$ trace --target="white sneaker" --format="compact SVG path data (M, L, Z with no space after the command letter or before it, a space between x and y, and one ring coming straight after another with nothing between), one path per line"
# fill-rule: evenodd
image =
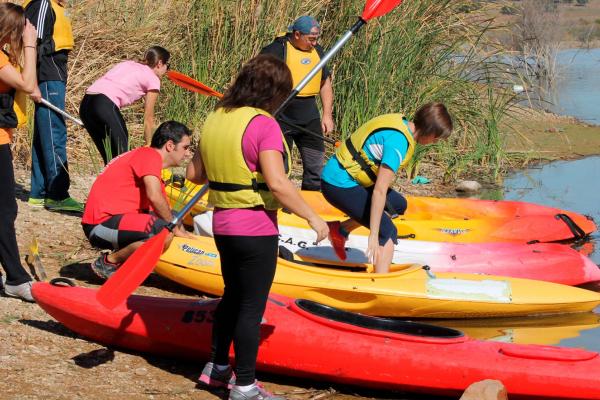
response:
M22 299L22 300L30 302L35 302L34 298L33 298L31 293L32 283L31 281L18 285L9 285L5 284L4 289L5 294L8 296Z
M228 400L286 400L282 397L275 396L266 390L260 383L256 382L253 388L246 392L242 392L236 385L233 385L231 391L230 391Z

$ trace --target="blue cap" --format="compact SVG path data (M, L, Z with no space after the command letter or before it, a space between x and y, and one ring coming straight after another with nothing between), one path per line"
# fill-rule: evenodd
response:
M295 20L293 24L288 28L290 32L298 31L304 34L310 34L312 29L316 27L320 30L320 24L313 17L309 16L301 16Z

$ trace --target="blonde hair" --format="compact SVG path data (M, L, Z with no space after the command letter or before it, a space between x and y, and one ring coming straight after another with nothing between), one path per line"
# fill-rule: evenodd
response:
M9 45L8 55L10 62L17 65L23 49L23 41L22 37L26 21L23 7L9 2L4 3L0 3L0 43L7 44Z

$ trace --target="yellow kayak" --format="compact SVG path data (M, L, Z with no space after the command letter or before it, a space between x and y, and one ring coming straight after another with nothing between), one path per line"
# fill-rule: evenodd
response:
M405 214L393 219L400 238L441 242L479 243L484 242L512 242L516 243L539 242L551 242L583 238L596 229L594 222L590 218L576 213L526 202L510 201L497 201L455 198L407 197L408 207ZM182 179L178 181L168 171L163 173L163 177L168 183L166 190L174 209L187 202L200 187ZM326 220L342 220L348 218L345 214L328 203L319 192L301 191L302 196L313 209ZM308 228L307 222L295 215L280 211L278 217L279 225L301 228ZM207 210L206 195L192 210L191 217ZM368 235L368 230L362 227L352 232L357 235ZM189 217L186 223L192 224Z
M288 297L308 299L338 308L371 315L399 317L442 318L500 317L542 314L569 313L590 311L600 303L600 294L591 291L559 284L531 280L484 275L449 273L438 273L434 275L415 264L392 265L393 272L386 274L375 274L362 271L350 271L331 265L326 266L308 265L280 258L271 291ZM157 273L179 283L206 293L222 295L223 287L218 252L212 238L183 239L176 237L168 249L161 257L155 269Z
M459 330L471 337L483 340L490 340L508 343L548 345L558 345L562 340L579 337L582 332L600 328L600 315L590 312L582 313L560 314L529 317L525 319L521 318L498 318L476 319L446 320L419 320L419 322L429 322L437 325Z

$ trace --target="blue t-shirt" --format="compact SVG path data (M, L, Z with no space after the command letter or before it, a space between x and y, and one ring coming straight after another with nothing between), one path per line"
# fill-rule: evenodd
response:
M397 172L408 151L408 142L406 138L396 130L389 129L376 132L368 137L362 148L365 152L368 158L377 165L383 164L390 168L392 171ZM344 188L351 188L359 185L357 181L353 178L348 173L339 162L335 155L328 160L324 168L321 177L324 181L332 185Z

